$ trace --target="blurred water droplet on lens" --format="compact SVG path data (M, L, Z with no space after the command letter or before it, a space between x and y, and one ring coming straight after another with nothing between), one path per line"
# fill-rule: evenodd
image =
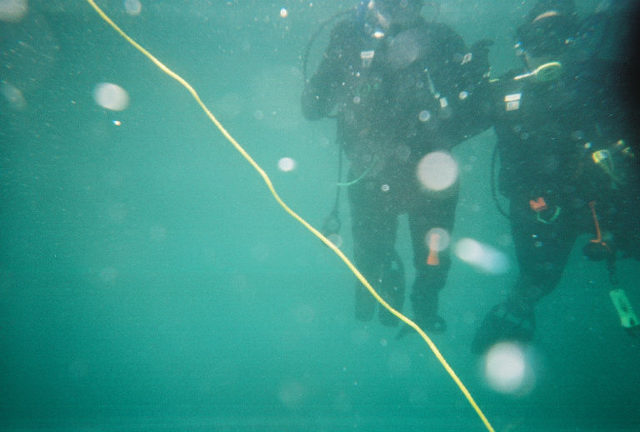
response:
M425 155L419 163L417 170L417 176L421 184L426 188L435 191L441 191L450 187L456 182L458 175L458 166L456 162L450 154L442 151L437 151Z
M21 20L26 14L28 10L28 0L0 0L0 21L13 22L17 22Z
M124 1L124 5L126 12L130 15L135 16L140 14L141 13L142 5L140 1L138 0L126 0Z
M21 90L9 83L3 80L0 84L0 93L3 97L8 103L11 108L15 110L22 110L26 108L27 104L26 99L25 99Z
M439 252L445 250L449 246L450 242L450 235L445 229L436 227L428 231L425 237L425 244ZM435 237L435 242L431 239Z
M93 96L96 103L104 108L115 111L121 111L127 108L129 104L129 94L121 87L112 83L101 83L96 85L93 92Z
M281 158L278 162L278 168L282 171L284 172L288 172L293 171L296 167L296 162L294 159L287 157L283 157L285 158Z
M343 242L343 241L342 237L338 234L331 234L326 238L337 247L339 248L342 246Z
M494 345L486 355L484 372L487 382L492 389L499 392L512 394L526 392L532 388L534 379L530 363L521 345L505 342Z
M429 121L431 117L431 113L427 110L424 110L419 113L418 117L421 122L425 122Z
M484 272L495 274L501 274L507 272L509 265L506 255L498 250L490 246L469 238L463 238L457 242L455 249L455 253L458 258L476 268Z
M389 62L392 68L397 70L405 68L412 64L420 56L421 50L421 44L425 41L423 41L419 32L414 29L406 30L398 34L390 40L387 54Z

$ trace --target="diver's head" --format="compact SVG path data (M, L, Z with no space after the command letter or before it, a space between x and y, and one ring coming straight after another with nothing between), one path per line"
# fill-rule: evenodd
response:
M527 16L524 23L517 29L517 44L518 54L523 56L524 61L529 69L535 69L546 63L553 62L560 62L565 56L570 47L577 29L578 23L573 0L540 0Z
M373 18L380 27L385 30L395 26L404 26L409 25L415 22L419 19L421 10L424 4L424 0L370 0L364 2L368 15Z

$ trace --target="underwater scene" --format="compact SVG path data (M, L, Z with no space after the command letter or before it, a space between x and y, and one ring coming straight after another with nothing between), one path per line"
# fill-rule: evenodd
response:
M638 119L630 47L635 25L633 0L0 0L0 431L270 431L277 432L504 431L640 431L640 201Z

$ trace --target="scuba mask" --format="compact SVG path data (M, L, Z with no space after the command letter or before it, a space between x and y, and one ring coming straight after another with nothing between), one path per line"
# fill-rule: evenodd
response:
M394 25L407 25L416 21L420 16L420 12L424 4L424 0L362 0L357 9L357 18L362 21L368 33L377 38L382 38L387 30Z
M517 30L518 47L523 51L534 57L557 57L561 56L572 42L576 29L575 19L571 16L564 15L555 10L548 10L538 15L530 22L520 26Z
M530 22L519 27L517 31L517 42L515 46L518 55L523 56L528 67L533 68L530 72L520 75L515 79L533 79L538 82L547 82L557 80L562 73L562 64L559 60L551 61L553 59L559 59L563 57L572 43L576 25L574 16L563 14L556 10L547 10L535 16ZM550 59L534 68L530 64L529 63L542 59Z

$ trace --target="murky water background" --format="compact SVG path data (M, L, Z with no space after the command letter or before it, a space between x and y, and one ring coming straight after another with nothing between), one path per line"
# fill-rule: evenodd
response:
M34 1L0 0L0 95L0 430L296 431L484 430L482 424L419 337L395 340L395 330L356 322L352 315L352 276L335 256L278 208L258 176L212 126L187 93L109 29L83 0ZM489 163L495 137L490 130L455 149L463 187L452 242L468 238L491 247L507 259L506 272L486 272L456 258L441 303L450 330L433 338L498 430L620 431L640 429L639 343L623 333L609 297L606 269L586 261L577 246L559 288L539 306L537 343L525 358L529 385L515 394L502 393L489 386L480 360L468 352L473 333L485 312L504 294L517 274L507 222L498 213L489 193ZM319 226L333 204L337 174L337 152L332 121L309 123L301 117L298 101L302 86L301 56L311 33L325 18L356 3L351 1L110 0L98 2L132 36L192 84L222 122L268 172L283 198L308 221ZM518 63L512 52L511 34L533 1L492 0L486 1L443 0L439 19L454 26L469 44L484 36L496 40L491 59L496 77ZM632 301L640 309L637 262L621 262L618 274ZM342 201L344 251L351 252L346 201ZM314 67L326 42L326 30L311 49L310 68ZM407 263L411 253L404 220L398 246ZM583 1L579 9L589 12L597 1Z

